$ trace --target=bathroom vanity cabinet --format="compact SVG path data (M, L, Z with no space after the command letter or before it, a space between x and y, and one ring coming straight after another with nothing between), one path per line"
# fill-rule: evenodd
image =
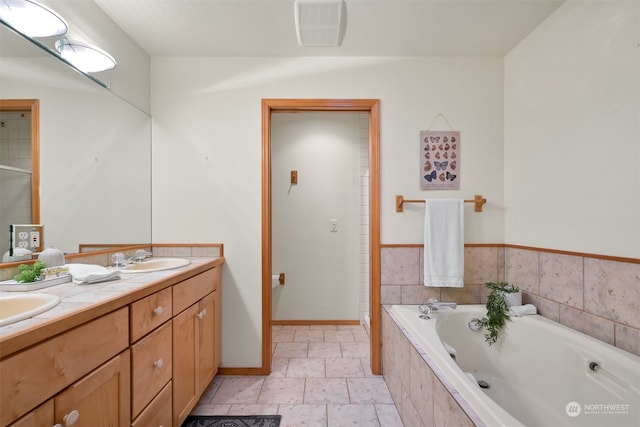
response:
M2 409L0 415L3 426L22 414L28 414L15 425L21 426L65 424L71 425L80 412L83 417L83 425L100 425L97 421L103 419L116 425L125 425L129 417L129 387L130 369L128 343L128 311L126 307L73 329L0 361L0 369ZM29 413L30 409L42 402L46 403ZM36 421L46 419L45 424Z
M174 312L178 313L173 320L173 358L174 362L173 397L173 425L179 426L191 411L217 371L216 358L216 343L214 338L216 334L216 293L220 279L215 270L211 270L173 287L173 304Z
M76 425L80 426L117 425L127 425L129 418L129 350L120 354L43 404L10 426L15 427L31 427L52 426L57 427Z
M153 283L150 291L123 297L121 305L108 312L0 359L0 426L24 427L49 425L60 426L180 426L216 373L220 362L221 313L220 308L221 268L218 264L183 280Z

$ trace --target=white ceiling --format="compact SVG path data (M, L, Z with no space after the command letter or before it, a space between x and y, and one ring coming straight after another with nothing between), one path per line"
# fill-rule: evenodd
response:
M94 0L115 23L119 26L151 56L414 56L505 55L565 0L347 0L347 23L344 41L340 47L298 47L294 25L293 0Z

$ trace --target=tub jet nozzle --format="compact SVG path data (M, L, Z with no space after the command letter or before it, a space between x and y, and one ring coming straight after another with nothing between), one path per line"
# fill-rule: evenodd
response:
M470 320L468 324L469 329L475 332L476 332L483 328L483 324L481 320L477 318L474 318Z

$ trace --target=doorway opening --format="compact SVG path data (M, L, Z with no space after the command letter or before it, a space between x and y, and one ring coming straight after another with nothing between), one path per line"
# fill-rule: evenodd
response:
M272 239L272 325L306 324L359 325L369 315L368 193L369 164L368 157L368 113L358 112L275 112L271 115ZM279 277L284 277L284 286L279 285Z
M0 201L0 231L9 230L9 224L40 224L40 199L39 195L40 179L39 130L39 99L0 99L0 142L4 148L0 157L0 185L2 197ZM9 249L9 242L8 235L3 234L0 243L0 254L6 253Z
M374 374L381 374L380 335L380 217L379 213L380 185L379 157L380 149L380 121L379 100L375 99L263 99L262 104L262 362L261 373L269 374L271 370L271 362L272 340L271 336L272 314L272 245L272 201L271 186L272 182L271 157L271 116L273 112L311 112L316 111L329 112L362 112L369 114L369 139L368 143L369 157L369 289L370 338L371 346L370 350L371 368Z

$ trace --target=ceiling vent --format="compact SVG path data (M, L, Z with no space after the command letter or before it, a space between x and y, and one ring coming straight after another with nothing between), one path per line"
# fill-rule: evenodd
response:
M343 0L295 0L294 7L295 22L298 44L301 46L339 46L342 42L346 25L346 8Z

